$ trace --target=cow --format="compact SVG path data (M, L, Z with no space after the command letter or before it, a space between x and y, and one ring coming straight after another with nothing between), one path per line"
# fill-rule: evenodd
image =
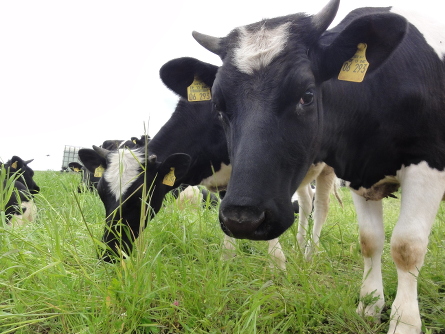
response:
M23 161L19 156L14 156L4 164L0 163L0 172L5 175L1 178L2 195L1 202L6 204L1 208L4 209L7 223L14 226L21 225L34 221L36 217L37 209L32 196L40 192L40 188L33 179L34 171L27 165L34 160Z
M400 215L391 236L391 254L398 273L397 293L391 308L391 318L388 333L421 333L421 320L417 298L417 277L423 264L431 228L445 190L445 103L444 28L416 13L394 7L376 8L359 8L352 11L336 26L327 30L337 13L340 0L331 0L319 13L312 15L301 13L264 20L234 29L225 37L220 38L193 32L193 36L203 47L220 56L222 63L212 83L213 110L222 119L228 139L232 168L231 181L219 210L220 226L229 236L259 240L276 238L294 222L289 198L311 164L322 161L333 167L338 177L349 182L358 218L361 248L364 259L364 271L357 312L379 319L384 302L381 263L384 240L382 200L402 187ZM365 304L363 300L368 295L374 302Z

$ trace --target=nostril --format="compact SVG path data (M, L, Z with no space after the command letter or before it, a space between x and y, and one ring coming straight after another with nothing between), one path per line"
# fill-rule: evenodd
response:
M224 232L236 238L249 238L257 229L261 225L265 219L265 212L260 210L256 208L242 207L226 207L220 211L220 218L221 226Z

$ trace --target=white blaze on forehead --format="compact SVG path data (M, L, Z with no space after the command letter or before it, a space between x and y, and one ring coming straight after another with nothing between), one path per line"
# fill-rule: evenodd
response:
M244 27L238 28L239 34L239 43L234 52L234 62L236 67L242 72L247 74L251 74L255 71L268 66L273 60L284 48L288 39L291 22L287 22L273 29L266 29L264 25L256 32L250 32Z
M391 10L392 13L398 14L404 17L419 30L425 39L428 44L432 47L437 54L440 59L443 60L445 55L445 25L432 18L411 9L405 9L394 7Z
M137 178L140 173L141 167L141 161L144 155L142 152L127 150L129 149L120 149L117 151L109 154L109 158L108 166L103 176L111 192L116 198L117 201L124 194Z

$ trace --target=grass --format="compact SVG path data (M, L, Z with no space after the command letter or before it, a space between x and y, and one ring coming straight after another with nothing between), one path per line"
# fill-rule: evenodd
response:
M376 324L355 314L362 274L362 266L355 213L348 190L341 188L344 209L332 198L329 216L322 233L320 251L310 263L305 262L296 245L296 225L280 238L288 262L286 273L268 267L267 243L239 240L237 244L237 256L229 261L221 261L223 236L217 221L216 209L203 210L190 206L180 211L170 197L166 199L166 206L149 225L138 241L131 258L116 264L101 263L96 256L104 226L104 209L96 193L77 193L79 175L55 172L36 172L35 178L42 191L35 199L40 213L36 222L23 227L12 228L0 223L0 333L243 333L387 333L390 308L396 292L396 271L389 254L389 244L385 246L383 270L386 302L382 324ZM445 333L445 270L444 251L445 211L441 208L431 235L429 249L419 280L419 300L425 333ZM387 199L384 203L387 242L398 213L399 200Z

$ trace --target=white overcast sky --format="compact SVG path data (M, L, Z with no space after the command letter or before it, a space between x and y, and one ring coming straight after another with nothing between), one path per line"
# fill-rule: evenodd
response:
M163 85L159 78L159 68L166 62L176 57L189 56L220 65L219 58L201 47L190 35L193 30L220 37L227 35L233 28L267 18L301 12L316 13L328 2L319 0L303 1L278 0L268 1L249 0L191 1L172 0L163 2L146 1L80 0L23 0L23 1L0 1L0 161L5 162L15 154L26 160L35 159L30 166L35 170L61 170L64 145L89 147L100 144L106 139L127 139L144 134L144 123L148 128L148 134L153 136L168 119L173 111L178 98ZM336 23L354 7L400 5L412 8L416 3L419 10L443 15L443 8L437 8L438 0L415 1L411 0L342 0Z

